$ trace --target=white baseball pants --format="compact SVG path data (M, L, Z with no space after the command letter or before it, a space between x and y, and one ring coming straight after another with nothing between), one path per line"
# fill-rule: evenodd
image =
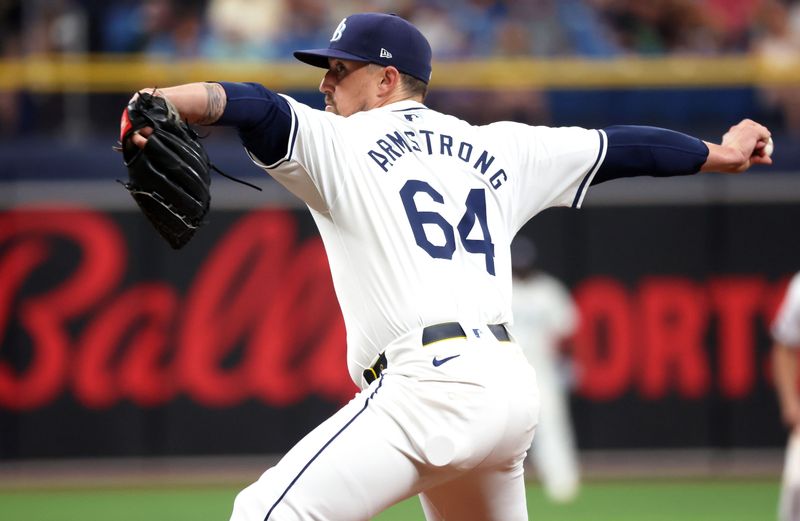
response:
M476 333L467 339L449 339L422 347L419 330L408 334L386 348L388 367L381 377L292 448L276 466L266 471L261 478L238 494L230 521L351 521L367 520L397 502L419 494L427 520L527 521L523 463L538 420L538 393L535 374L516 343L498 341L490 332L464 327Z

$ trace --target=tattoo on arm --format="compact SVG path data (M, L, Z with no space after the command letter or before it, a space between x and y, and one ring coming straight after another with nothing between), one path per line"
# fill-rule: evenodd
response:
M217 83L204 83L207 94L207 103L205 113L197 123L207 125L216 122L223 114L226 104L226 95L222 86Z

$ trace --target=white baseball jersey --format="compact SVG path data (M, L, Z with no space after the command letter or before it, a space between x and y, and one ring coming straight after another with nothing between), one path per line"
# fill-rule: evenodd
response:
M796 348L800 348L800 271L791 280L785 296L775 320L772 326L772 335L776 341L788 347Z
M393 340L422 326L451 321L491 324L511 321L511 277L509 245L518 229L535 214L551 206L580 206L587 188L605 155L606 137L602 130L536 127L506 121L477 127L409 100L344 117L316 110L287 97L292 111L292 132L286 157L272 165L258 164L309 206L324 242L347 331L349 372L359 386L362 373Z

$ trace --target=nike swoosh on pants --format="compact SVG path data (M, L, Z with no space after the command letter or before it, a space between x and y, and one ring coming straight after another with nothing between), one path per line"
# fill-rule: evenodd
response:
M435 367L438 367L443 364L451 360L460 356L460 354L456 354L451 356L440 359L436 357L434 357L432 362Z

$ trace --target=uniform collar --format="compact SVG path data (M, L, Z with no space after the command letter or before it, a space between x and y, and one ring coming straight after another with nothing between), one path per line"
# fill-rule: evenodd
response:
M419 102L412 100L402 100L380 107L376 108L380 110L385 110L395 112L399 112L414 109L428 109L425 105Z

